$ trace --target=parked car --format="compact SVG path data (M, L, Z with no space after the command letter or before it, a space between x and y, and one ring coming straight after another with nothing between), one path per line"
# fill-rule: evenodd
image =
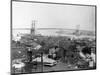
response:
M43 65L46 66L53 66L57 64L57 61L56 61L45 56L43 56ZM38 64L41 64L41 57L38 57L34 59L31 61Z

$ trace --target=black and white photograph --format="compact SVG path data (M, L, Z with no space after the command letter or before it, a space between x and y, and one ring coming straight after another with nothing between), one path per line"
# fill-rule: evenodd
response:
M21 74L28 74L54 72L60 72L65 71L65 72L69 71L88 70L92 70L96 69L96 5L88 5L74 4L45 2L29 1L12 0L11 3L11 54L11 65L10 63L11 69L11 73L12 75Z

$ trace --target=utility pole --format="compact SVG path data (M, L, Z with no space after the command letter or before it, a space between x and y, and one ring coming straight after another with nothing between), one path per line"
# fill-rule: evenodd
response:
M41 52L41 72L43 72L43 52Z

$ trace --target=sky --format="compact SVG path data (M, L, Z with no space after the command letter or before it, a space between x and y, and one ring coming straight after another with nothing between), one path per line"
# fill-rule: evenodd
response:
M36 28L61 28L72 29L76 29L77 25L80 25L80 30L85 30L94 31L95 29L95 7L89 6L91 7L87 6L81 6L71 5L67 5L51 4L37 3L21 2L17 2L13 1L12 6L12 28L30 28L31 26L32 20L36 20Z

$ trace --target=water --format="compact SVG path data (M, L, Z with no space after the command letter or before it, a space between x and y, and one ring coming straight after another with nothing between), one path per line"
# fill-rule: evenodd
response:
M76 30L37 30L36 29L35 34L39 34L45 36L62 36L75 37L75 38L78 37L82 38L85 37L91 38L95 38L95 36L93 35L83 35L77 36L73 34L75 31ZM30 30L12 30L12 34L15 39L17 36L22 36L26 34L30 34ZM90 33L88 32L84 31L86 32L83 33ZM82 30L81 32L83 32ZM94 35L94 32L93 33Z

